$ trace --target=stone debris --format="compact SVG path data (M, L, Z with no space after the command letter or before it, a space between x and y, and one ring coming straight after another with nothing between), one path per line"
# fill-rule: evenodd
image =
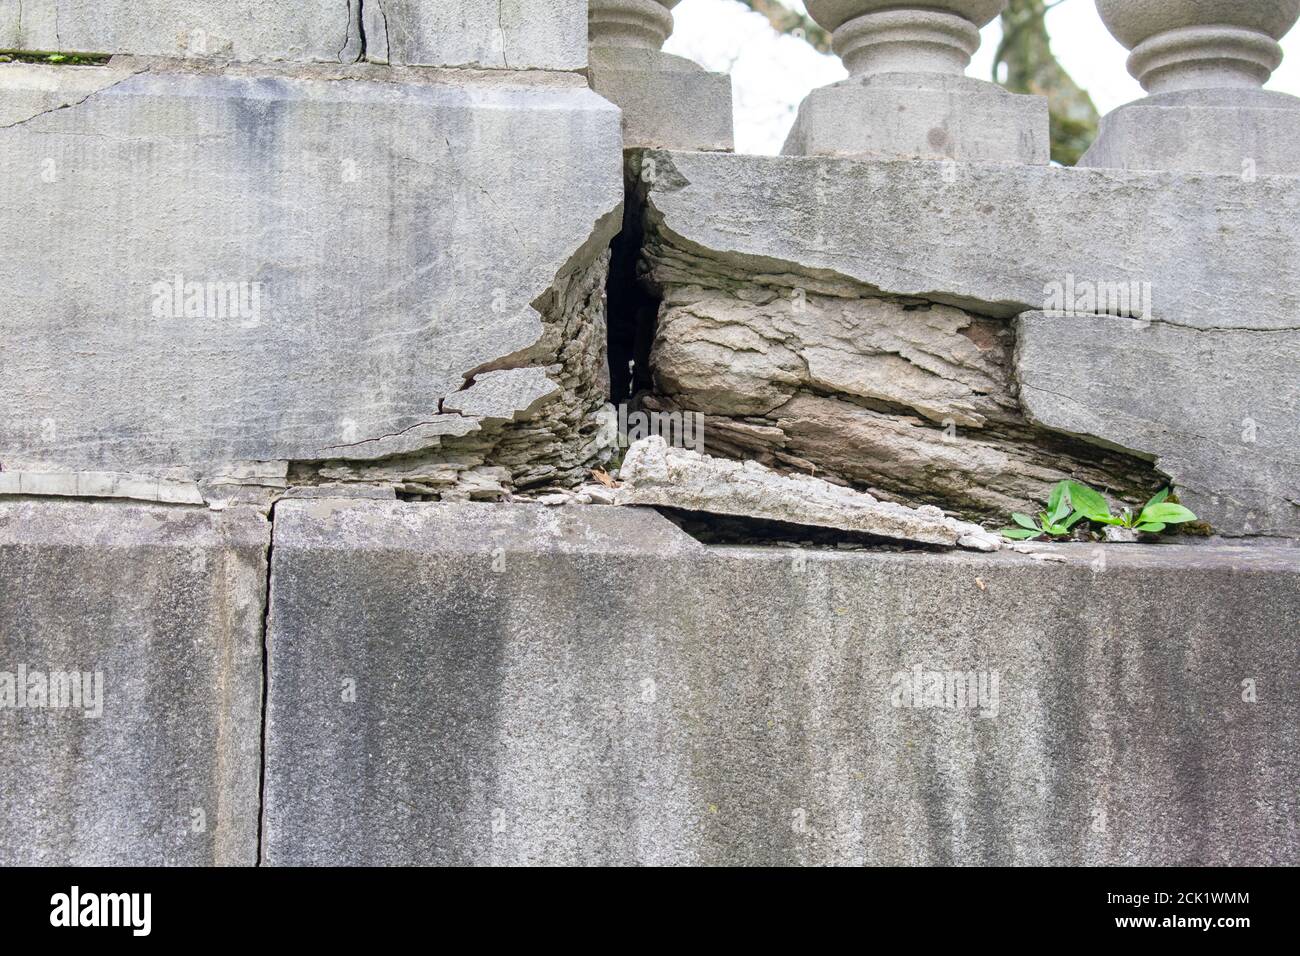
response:
M628 451L619 474L623 485L614 493L619 505L650 505L850 531L924 544L992 551L1000 549L999 538L978 526L954 520L933 505L913 509L808 476L783 476L756 462L737 462L670 447L659 435L636 441Z

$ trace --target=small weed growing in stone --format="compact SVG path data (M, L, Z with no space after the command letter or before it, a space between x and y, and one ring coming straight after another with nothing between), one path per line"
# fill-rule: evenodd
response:
M1125 507L1120 515L1112 515L1110 507L1103 496L1087 486L1074 482L1067 482L1067 493L1073 504L1090 521L1098 524L1116 526L1147 533L1160 533L1170 525L1197 521L1197 516L1184 506L1168 501L1172 489L1167 488L1156 494L1136 515Z
M1006 537L1013 540L1032 540L1043 536L1056 537L1065 537L1070 535L1074 526L1086 516L1080 511L1072 511L1066 487L1068 483L1063 481L1057 484L1051 492L1046 510L1040 514L1037 520L1024 514L1014 513L1011 518L1020 527L1003 529L1001 533Z
M1086 520L1097 524L1124 528L1146 533L1160 533L1172 525L1196 521L1197 516L1184 506L1167 501L1173 489L1167 488L1158 493L1136 514L1126 507L1117 515L1112 514L1110 505L1100 493L1082 483L1066 480L1054 486L1045 511L1036 519L1017 513L1011 516L1018 527L1003 529L1000 534L1011 540L1033 540L1044 536L1058 538L1069 536L1080 521Z

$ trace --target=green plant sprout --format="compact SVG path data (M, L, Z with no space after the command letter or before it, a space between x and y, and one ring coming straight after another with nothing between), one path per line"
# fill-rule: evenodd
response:
M1067 494L1075 507L1094 523L1121 527L1147 533L1160 533L1170 525L1185 523L1198 520L1196 515L1184 506L1167 501L1172 489L1167 488L1158 493L1136 514L1126 507L1120 515L1112 515L1110 508L1103 496L1087 486L1074 482L1067 482Z
M1198 520L1196 515L1184 506L1167 501L1173 489L1167 488L1158 493L1136 514L1126 507L1119 515L1113 515L1109 504L1101 494L1079 482L1064 480L1053 487L1045 511L1036 519L1016 512L1011 517L1018 527L1003 529L1000 533L1010 540L1031 540L1046 536L1056 538L1069 536L1077 524L1084 519L1097 524L1120 527L1153 534L1166 530L1169 526Z
M1053 487L1047 505L1047 510L1041 513L1037 520L1021 513L1013 513L1012 519L1020 527L1003 529L1000 534L1013 540L1032 540L1043 536L1056 537L1067 537L1079 521L1086 517L1082 511L1072 509L1067 490L1068 482L1062 481Z

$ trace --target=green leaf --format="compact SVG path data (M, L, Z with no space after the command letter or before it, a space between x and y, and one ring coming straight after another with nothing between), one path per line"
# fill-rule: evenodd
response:
M1159 492L1147 503L1146 507L1149 507L1160 504L1167 500L1172 491L1172 487L1166 487Z
M1052 489L1050 493L1047 505L1047 509L1049 513L1054 513L1060 506L1064 499L1067 489L1068 482L1062 481L1056 484Z
M1085 519L1087 516L1084 512L1076 510L1065 522L1064 525L1067 529L1071 529L1081 520Z
M1143 523L1138 525L1136 530L1148 533L1158 533L1165 530L1167 525L1163 523Z
M1099 493L1087 486L1076 482L1067 482L1071 502L1076 510L1083 512L1086 516L1093 520L1102 520L1111 516L1109 505L1104 497Z
M1041 532L1022 529L1003 529L1000 533L1005 537L1012 540L1027 540L1039 537Z
M1146 523L1154 523L1175 524L1198 520L1196 515L1182 505L1167 503L1160 503L1146 507L1143 511L1140 520Z
M1013 513L1012 517L1015 523L1026 529L1036 532L1040 530L1039 526L1033 519L1026 515L1018 513Z

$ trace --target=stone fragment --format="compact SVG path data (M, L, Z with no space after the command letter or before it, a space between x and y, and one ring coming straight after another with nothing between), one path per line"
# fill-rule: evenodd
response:
M997 550L998 540L978 527L948 518L936 507L912 509L807 476L782 476L755 462L736 462L669 447L662 437L654 436L635 442L628 450L619 474L621 483L614 498L619 505L654 505L721 515L729 515L870 534L893 539L954 548L963 540L978 550Z
M256 865L259 830L262 698L262 624L265 610L270 525L258 512L241 507L218 513L205 509L147 506L124 502L0 501L0 866L161 866ZM19 669L27 674L28 693L21 701L15 694ZM71 706L75 672L81 707ZM87 704L85 676L97 703ZM43 699L34 693L43 682L48 688Z
M443 410L457 412L462 415L487 421L511 421L534 414L545 402L558 396L561 388L548 375L546 370L538 368L519 368L486 372L476 376L472 385L447 397L443 402Z

